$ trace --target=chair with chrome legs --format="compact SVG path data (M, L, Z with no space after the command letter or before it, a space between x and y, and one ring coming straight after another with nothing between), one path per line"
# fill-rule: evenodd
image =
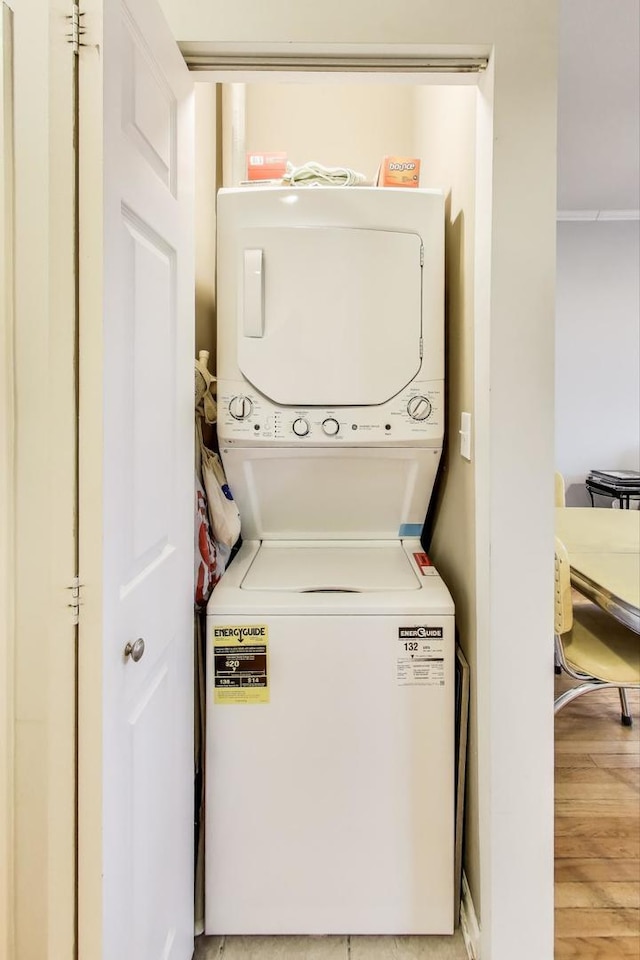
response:
M640 637L614 619L607 613L591 603L573 605L571 592L569 559L563 543L556 537L555 546L555 649L556 664L573 679L582 682L558 696L554 704L555 713L576 698L590 691L608 688L618 688L621 705L621 722L628 727L632 723L625 688L640 689Z

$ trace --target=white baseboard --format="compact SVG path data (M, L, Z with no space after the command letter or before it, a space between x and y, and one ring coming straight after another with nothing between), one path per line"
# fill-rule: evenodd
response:
M466 876L463 871L462 878L462 894L460 910L460 925L469 960L480 960L480 929Z

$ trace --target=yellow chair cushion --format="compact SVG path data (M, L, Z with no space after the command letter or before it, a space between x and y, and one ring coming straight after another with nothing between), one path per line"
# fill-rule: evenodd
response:
M577 670L600 680L631 685L640 683L640 636L616 621L609 614L592 604L575 604L574 609L574 620L572 629L561 637L566 660Z

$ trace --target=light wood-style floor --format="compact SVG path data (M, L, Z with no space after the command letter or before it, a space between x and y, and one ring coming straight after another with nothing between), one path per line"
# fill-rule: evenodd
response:
M624 728L620 722L620 705L617 690L589 693L568 705L556 716L555 725L555 919L556 923L555 960L640 960L640 700L637 694L628 695L634 726ZM568 688L573 682L562 676L556 683L558 692Z

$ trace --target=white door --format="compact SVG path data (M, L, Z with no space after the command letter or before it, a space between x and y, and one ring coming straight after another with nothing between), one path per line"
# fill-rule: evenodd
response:
M79 955L87 960L188 960L193 950L193 235L192 223L193 83L158 7L150 0L91 0L86 9L79 61L80 115L80 578L84 586L80 620L79 669Z

